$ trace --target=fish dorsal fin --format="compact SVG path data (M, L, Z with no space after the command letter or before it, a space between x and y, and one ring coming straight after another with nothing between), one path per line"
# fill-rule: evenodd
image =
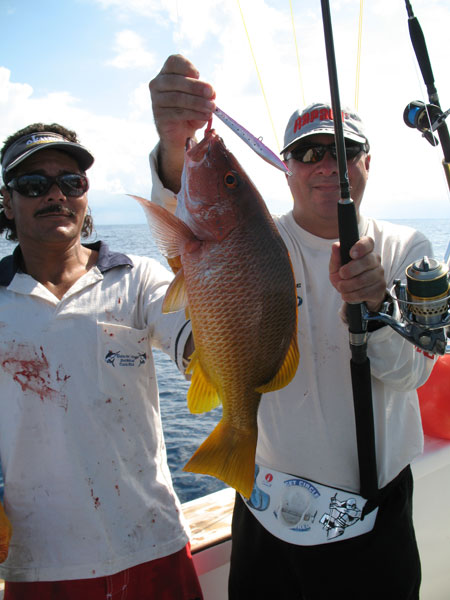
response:
M299 353L296 329L295 330L287 353L281 367L273 379L266 384L257 388L256 391L262 393L268 393L282 388L288 385L295 375L299 361Z
M207 412L219 406L220 400L216 389L205 376L198 357L198 352L195 350L190 359L190 362L186 370L187 375L192 373L192 378L187 397L187 402L190 412L195 414L200 413Z
M138 196L131 196L141 204L145 212L150 228L160 252L167 258L174 258L183 254L186 250L190 251L201 244L189 227L179 218L161 206L155 203Z
M169 286L166 292L162 307L162 313L172 313L186 308L188 303L183 269L181 268L176 274Z

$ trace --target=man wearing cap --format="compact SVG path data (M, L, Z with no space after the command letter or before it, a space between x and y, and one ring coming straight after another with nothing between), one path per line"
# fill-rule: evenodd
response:
M0 154L3 180L0 231L19 243L13 253L0 261L0 388L3 396L0 423L0 458L5 481L3 506L13 528L8 556L0 566L0 577L6 581L5 600L56 600L120 598L139 600L158 598L200 599L202 595L189 550L187 531L169 473L161 425L152 347L160 348L181 365L183 351L189 335L183 314L162 315L161 304L172 275L155 260L112 252L105 243L81 244L92 231L87 195L89 184L86 174L95 158L79 143L75 133L59 125L33 124L8 137ZM0 517L0 548L10 532Z
M420 563L412 520L412 489L411 460L421 452L423 441L416 389L426 381L434 362L388 327L369 326L368 353L371 363L379 494L369 502L359 494L360 487L347 326L341 318L343 302L365 303L370 310L377 312L386 300L386 288L416 259L431 252L431 245L420 232L365 217L359 211L370 169L369 143L358 115L344 108L342 115L351 192L359 220L360 239L350 251L351 261L343 267L339 254L337 208L340 192L334 137L334 117L328 104L316 103L294 113L287 124L283 154L292 175L286 178L294 199L293 210L275 221L292 260L298 291L300 364L293 381L283 389L263 395L259 410L255 487L250 501L237 495L233 517L231 567L229 585L229 599L268 598L329 600L336 597L351 600L419 600ZM199 71L186 59L179 55L169 57L159 73L150 83L153 111L160 140L150 157L153 182L152 200L171 209L176 205L175 193L179 191L185 143L213 114L215 93L211 85L199 79Z

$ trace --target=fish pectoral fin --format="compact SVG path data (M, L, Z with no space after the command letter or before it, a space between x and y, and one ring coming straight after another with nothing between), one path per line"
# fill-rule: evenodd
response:
M162 307L162 313L172 313L186 308L188 303L183 269L181 268L176 274L169 286L166 292Z
M204 373L199 360L197 351L194 351L190 359L190 362L186 370L186 374L192 374L192 378L187 397L187 402L190 412L195 414L207 412L219 406L220 400L216 389L207 378Z
M138 196L130 195L140 203L143 208L147 218L148 223L156 243L161 253L167 258L171 259L179 256L186 252L191 252L200 245L200 241L196 237L189 227L179 218L161 206L155 203Z
M268 393L282 388L289 384L295 375L299 361L299 353L296 330L295 332L283 363L280 369L272 380L262 386L259 387L255 390L260 393Z
M12 533L12 527L10 522L6 515L2 505L0 502L0 563L4 562L8 556L9 546L10 541Z
M257 431L256 426L250 430L241 430L234 427L222 419L210 435L202 444L183 468L186 471L211 475L223 481L241 493L248 499L251 495L254 482L256 445L257 441Z

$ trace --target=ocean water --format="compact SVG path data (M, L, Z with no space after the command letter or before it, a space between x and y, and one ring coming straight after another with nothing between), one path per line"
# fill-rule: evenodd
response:
M221 418L221 407L201 415L192 415L188 410L186 404L186 396L189 384L166 355L158 351L154 351L160 394L161 411L169 464L175 488L180 500L184 502L221 489L226 485L210 476L194 474L182 471L183 466L201 443L209 434ZM102 239L114 250L137 255L153 257L166 264L164 259L159 253L150 235L147 225L98 225L93 240ZM411 226L423 232L432 242L436 258L442 260L450 240L450 219L430 219L416 220L391 220L394 222ZM13 251L14 244L0 237L0 259ZM0 495L2 490L2 480L0 471Z

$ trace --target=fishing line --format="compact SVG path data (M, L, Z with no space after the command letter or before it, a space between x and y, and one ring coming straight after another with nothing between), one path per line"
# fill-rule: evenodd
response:
M242 21L245 31L250 49L253 58L254 64L257 74L261 89L268 113L272 128L275 138L278 150L280 152L280 146L278 138L267 99L262 81L253 50L248 31L246 25L244 16L241 7L239 0L237 0L237 4L239 9Z
M355 108L358 112L359 96L360 71L361 55L362 30L363 12L363 7L364 1L360 0L359 24L358 29L358 38L357 59L356 72L355 95Z
M299 78L301 95L302 95L303 105L304 106L306 105L304 91L300 64L299 53L296 34L294 18L292 0L289 0L292 26L294 41L296 52L297 61Z

